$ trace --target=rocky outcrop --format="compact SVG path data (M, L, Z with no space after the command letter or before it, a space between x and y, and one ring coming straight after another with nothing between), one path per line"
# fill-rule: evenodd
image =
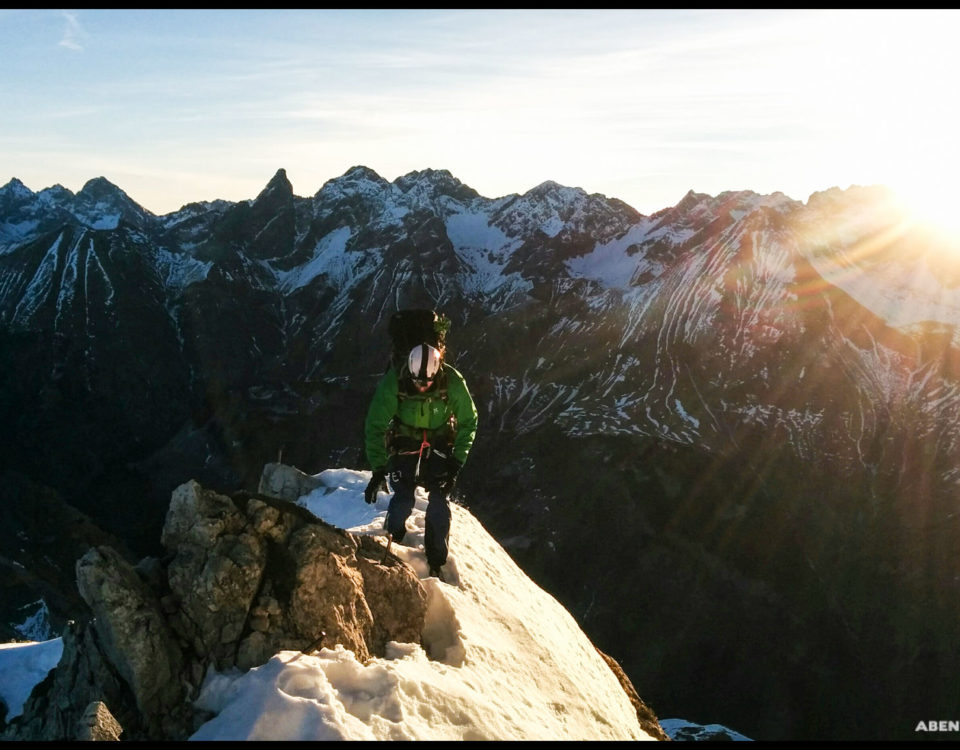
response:
M608 665L620 683L635 709L640 725L650 736L663 741L669 741L670 737L665 732L653 710L641 699L630 679L625 673L617 660L597 648L598 653Z
M98 741L118 741L123 730L104 703L100 701L89 704L81 720L77 740Z
M362 659L384 654L387 641L419 642L426 610L426 594L413 570L395 558L381 565L378 544L370 537L357 537L318 520L306 510L286 500L245 493L229 497L190 481L177 488L172 496L162 535L165 558L146 558L134 567L109 546L92 547L76 565L78 590L94 616L88 622L71 622L64 633L64 654L58 667L35 689L18 718L4 731L3 740L60 740L106 738L183 740L208 718L190 708L209 670L248 669L264 663L281 649L304 650L341 644Z
M260 494L292 501L318 488L322 483L316 476L308 474L292 466L277 462L265 465L260 480L258 490Z

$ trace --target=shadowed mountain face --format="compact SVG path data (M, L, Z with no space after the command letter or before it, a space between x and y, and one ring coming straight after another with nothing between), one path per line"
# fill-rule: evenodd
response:
M0 190L0 419L6 428L0 468L28 476L141 554L155 551L171 490L189 478L224 491L255 488L263 465L278 458L311 473L335 466L362 468L361 426L369 399L388 359L387 318L398 307L434 306L451 316L450 359L466 375L482 424L459 493L530 574L566 605L600 648L615 657L659 716L722 723L757 739L912 738L918 720L949 715L958 703L956 639L959 527L955 509L960 451L957 260L937 241L904 221L881 190L858 188L814 194L807 203L746 192L686 196L675 207L644 217L621 202L548 182L522 195L486 199L444 171L415 172L391 182L357 166L307 198L296 197L282 169L251 202L191 204L170 215L154 217L101 177L75 195L57 186L34 194L14 179Z

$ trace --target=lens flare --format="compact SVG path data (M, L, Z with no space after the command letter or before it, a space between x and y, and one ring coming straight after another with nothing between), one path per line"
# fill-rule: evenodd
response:
M957 246L960 252L960 195L956 189L948 188L938 183L929 186L910 188L902 188L896 191L900 207L909 223Z

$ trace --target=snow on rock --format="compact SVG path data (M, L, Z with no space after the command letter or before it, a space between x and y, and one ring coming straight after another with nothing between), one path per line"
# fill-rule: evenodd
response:
M303 739L406 740L653 740L641 727L635 709L612 671L570 615L560 604L531 581L466 508L454 504L449 557L445 570L446 583L429 577L423 550L426 498L419 493L403 544L393 544L393 551L417 572L428 592L428 607L422 644L390 642L385 656L361 661L341 646L308 655L292 651L281 652L265 664L244 674L209 674L200 698L204 707L219 714L193 734L192 740L299 740ZM371 473L342 469L317 474L322 484L298 502L320 518L356 534L380 536L390 495L382 492L374 505L365 505L361 495Z
M3 667L0 674L0 699L7 707L6 722L21 715L24 703L35 685L43 680L59 661L63 650L63 643L61 637L43 642L15 643L0 643L0 663Z

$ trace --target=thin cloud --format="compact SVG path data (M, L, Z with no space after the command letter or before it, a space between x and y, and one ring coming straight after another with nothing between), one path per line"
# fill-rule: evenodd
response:
M78 51L83 51L84 47L80 42L88 36L83 29L76 14L66 11L62 11L62 16L66 24L59 46Z

